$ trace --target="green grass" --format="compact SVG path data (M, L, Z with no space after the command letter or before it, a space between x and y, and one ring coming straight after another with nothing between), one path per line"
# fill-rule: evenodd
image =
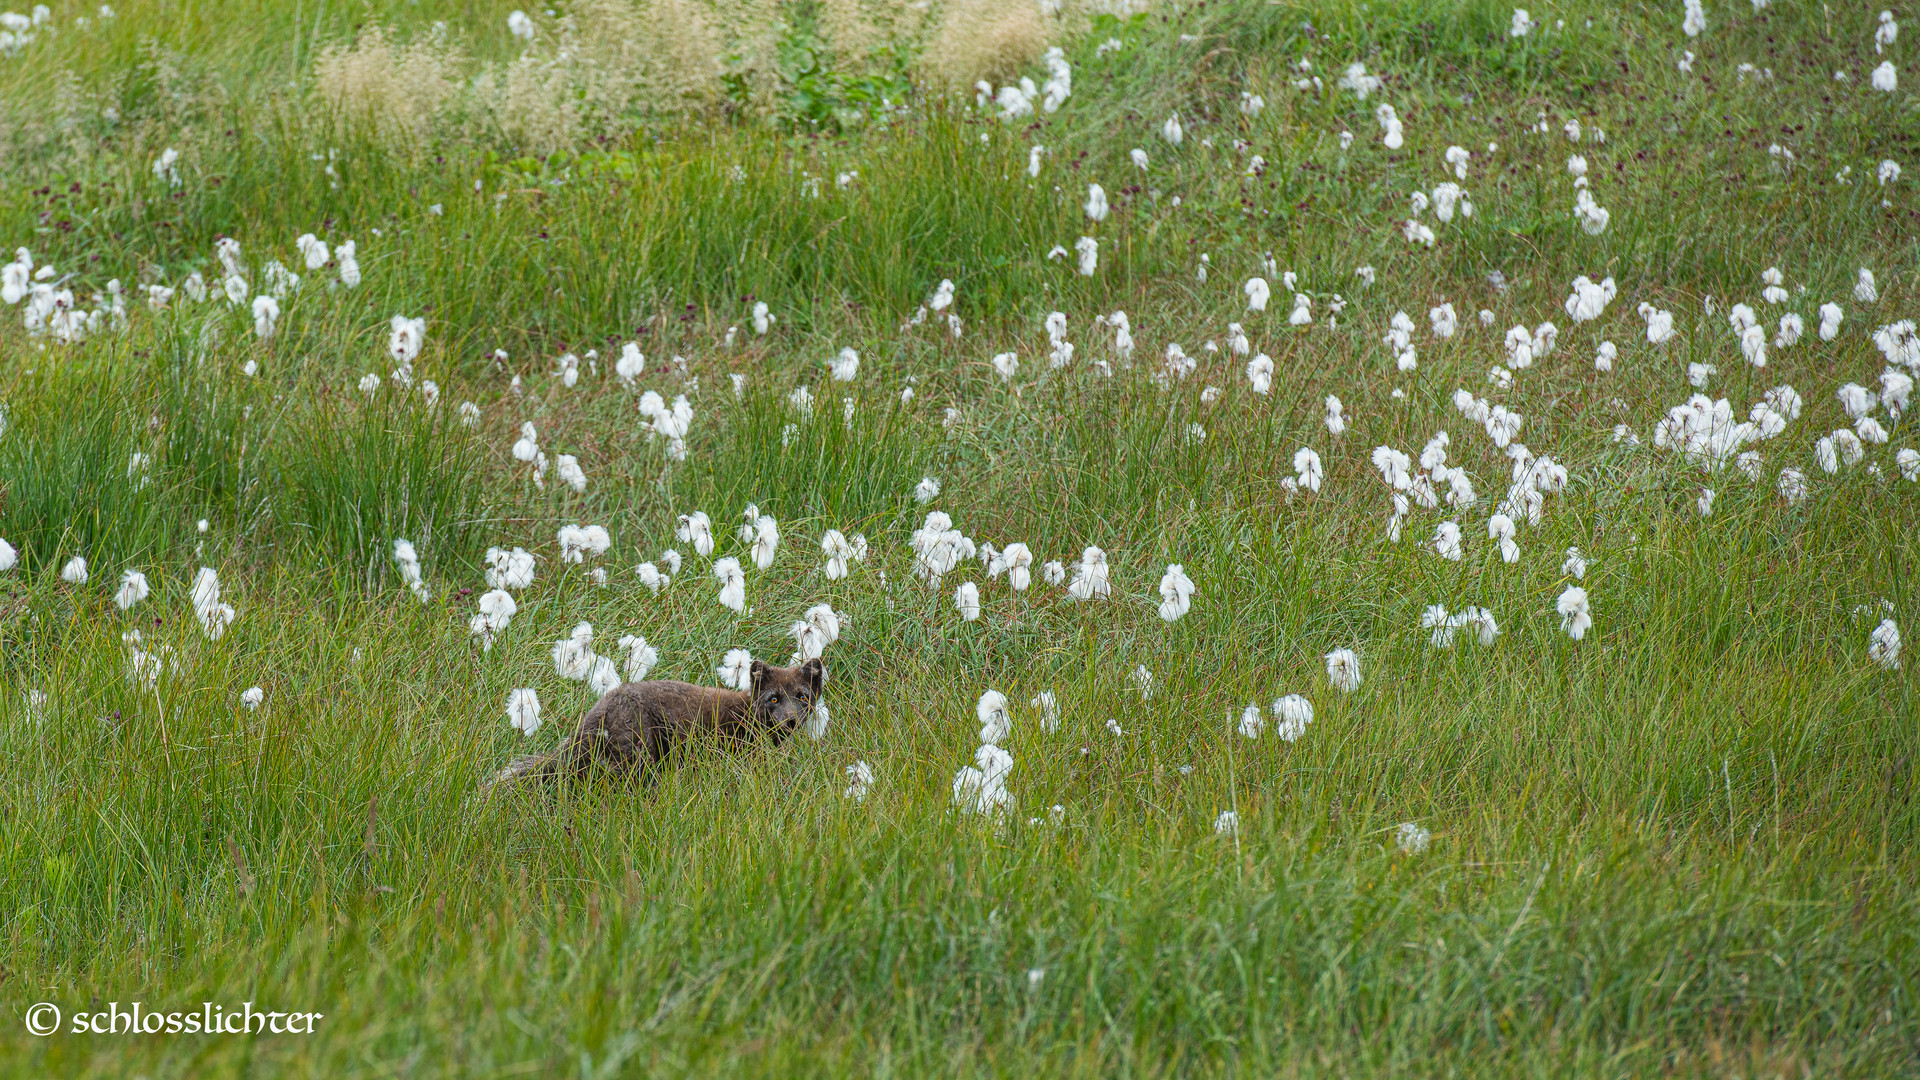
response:
M1874 8L1715 6L1701 38L1682 36L1679 7L1559 6L1514 41L1504 4L1229 3L1086 21L1059 39L1075 69L1068 104L1015 125L928 94L885 120L814 133L778 113L631 114L621 129L544 160L496 133L450 124L411 154L342 134L311 100L312 56L374 18L411 40L439 21L476 63L515 56L502 4L167 6L142 0L0 61L0 241L57 267L84 307L115 278L129 286L129 326L68 347L0 325L0 533L21 555L0 585L0 1076L1890 1076L1920 1073L1915 653L1920 488L1895 463L1915 424L1876 410L1891 439L1828 476L1812 444L1848 422L1834 390L1880 379L1872 328L1915 314L1913 28L1875 55ZM847 616L829 663L827 737L743 754L690 746L644 785L476 794L493 769L563 739L592 694L552 673L551 644L587 620L600 647L637 632L660 649L655 676L710 684L728 648L784 662L790 623L823 601ZM1655 424L1692 393L1686 365L1707 362L1736 416L1783 382L1806 400L1755 481L1653 449ZM909 536L937 508L970 537L1068 563L1096 544L1113 564L1113 599L1077 604L1041 577L1019 598L970 559L932 590L914 576ZM326 1013L314 1036L29 1035L23 1017L42 1000L71 1015L139 1000L148 1011L241 1006ZM1520 440L1570 470L1509 566L1486 534L1512 465L1450 402L1460 386L1525 414ZM149 312L141 286L219 274L215 237L237 237L256 289L271 258L304 274L269 341L223 299ZM1440 429L1481 498L1472 510L1413 509L1396 544L1372 447L1418 451ZM1013 701L1011 809L998 823L955 812L950 787L977 747L975 701L990 687ZM538 576L489 651L467 634L489 546L535 551ZM1398 226L1461 144L1476 212L1416 248ZM1751 369L1726 325L1732 303L1805 316L1808 334ZM749 570L745 614L721 608L709 567L672 530L693 509ZM1553 320L1560 344L1501 390L1488 381L1505 327ZM1296 743L1234 733L1243 706L1309 696L1316 719ZM428 320L414 375L440 386L438 406L394 382L385 334L395 313ZM1499 638L1435 649L1419 620L1429 604L1492 609ZM1554 613L1569 546L1586 553L1595 629L1575 643ZM644 390L693 404L685 461L673 460L636 408ZM360 287L298 261L297 235L359 244ZM1575 325L1561 306L1577 274L1614 276L1621 292L1601 319ZM207 565L239 618L218 642L204 638L189 593ZM747 503L779 519L779 558L758 572L735 533ZM1359 60L1389 81L1376 99L1290 88ZM584 492L509 455L526 421L548 457L578 455ZM870 561L828 582L818 544L830 527L870 539ZM1573 224L1572 151L1613 223L1595 238ZM579 566L559 561L558 528L604 524L613 549ZM1199 585L1191 614L1163 624L1155 584L1177 562ZM1910 642L1898 672L1868 661L1868 633L1889 612ZM1228 322L1277 365L1272 394L1252 394ZM1402 374L1381 338L1398 309L1413 317L1419 368ZM546 724L528 737L503 722L508 691L537 689ZM400 537L419 548L432 599L408 594L390 553ZM657 596L628 569L673 547L686 563ZM1365 681L1342 695L1323 670L1329 649L1357 649ZM1269 256L1314 298L1314 325L1297 328ZM1285 490L1300 446L1326 462L1318 495ZM129 680L128 631L164 665L155 690ZM1086 234L1102 242L1095 276L1046 255ZM911 320L946 278L963 328ZM1674 310L1677 341L1648 346L1636 303ZM123 569L144 570L154 596L125 613L111 599ZM1073 364L1050 369L1045 317L1067 313ZM1401 114L1408 145L1389 156L1372 112L1384 100ZM1094 317L1125 309L1138 344L1129 363ZM1185 381L1155 382L1169 341L1200 361ZM181 188L157 182L148 165L166 145L183 149ZM1466 539L1459 563L1423 545L1455 517ZM1266 313L1247 313L1240 283L1259 272L1276 293ZM627 340L648 357L634 386L612 373ZM864 803L842 796L856 760L879 777ZM1435 341L1424 312L1448 301L1460 335ZM1763 304L1760 271L1779 265L1790 299ZM1900 92L1866 88L1883 58L1902 65ZM1812 330L1829 299L1847 312L1834 342ZM1782 466L1810 477L1804 503L1775 490ZM1104 223L1081 212L1088 181L1114 200ZM961 620L954 587L980 585L981 619ZM1395 845L1402 821L1432 830L1425 853ZM828 374L842 346L863 357L850 384ZM1056 732L1026 703L1046 690L1061 704ZM1346 402L1347 434L1323 427L1327 394ZM1852 299L1859 266L1878 275L1878 303ZM72 555L89 559L87 585L59 580ZM1188 131L1177 149L1158 130L1177 109Z

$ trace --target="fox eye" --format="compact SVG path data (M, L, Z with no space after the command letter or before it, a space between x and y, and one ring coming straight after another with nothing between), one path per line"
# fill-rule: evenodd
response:
M770 695L769 704L778 705L781 699L781 695L777 693Z

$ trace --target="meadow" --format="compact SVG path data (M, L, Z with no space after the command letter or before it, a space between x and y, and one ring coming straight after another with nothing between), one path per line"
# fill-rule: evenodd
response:
M1909 412L1920 361L1920 26L1863 4L1253 0L1152 3L583 0L522 11L492 0L54 3L0 17L0 312L0 1076L1205 1076L1876 1077L1920 1075L1920 875L1913 628L1920 625L1920 435ZM549 751L622 678L737 681L745 660L819 656L829 671L820 710L782 746L685 746L639 782L486 785L516 755ZM71 1018L141 1002L145 1011L318 1011L312 1034L75 1034Z

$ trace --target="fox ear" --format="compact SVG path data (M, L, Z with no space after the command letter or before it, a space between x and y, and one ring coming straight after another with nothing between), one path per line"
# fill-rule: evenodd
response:
M749 693L757 697L760 689L764 682L769 667L764 661L755 659L750 666L750 684L748 688Z
M818 697L825 680L825 669L823 661L817 657L808 661L801 667L801 672L808 679L813 697Z

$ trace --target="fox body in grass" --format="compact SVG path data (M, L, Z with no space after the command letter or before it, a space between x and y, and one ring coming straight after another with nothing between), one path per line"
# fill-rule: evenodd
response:
M495 775L492 785L525 778L584 777L592 771L631 777L664 757L676 745L704 736L731 745L748 743L763 731L777 744L792 734L809 715L825 680L825 667L818 658L795 667L781 669L756 660L752 664L749 690L742 692L672 681L628 682L609 692L585 713L575 733L552 752L518 759Z

